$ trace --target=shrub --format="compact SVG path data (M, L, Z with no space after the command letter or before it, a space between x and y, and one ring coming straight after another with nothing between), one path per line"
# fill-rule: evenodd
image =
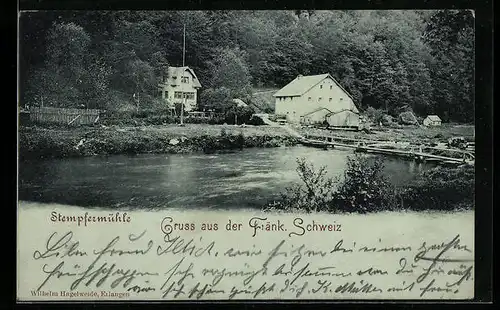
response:
M383 159L368 157L358 154L348 158L347 165L343 179L327 177L325 167L315 170L312 164L306 163L304 159L299 160L297 169L301 182L289 188L282 194L280 199L267 205L264 209L271 210L299 211L312 212L318 211L337 212L350 212L365 213L386 210L445 210L468 209L474 206L474 168L469 166L453 168L438 167L421 173L412 183L397 187L392 186L383 174Z
M275 209L280 209L289 211L298 210L309 212L323 211L330 201L331 201L332 191L335 181L334 179L326 176L326 167L321 167L316 172L314 165L306 162L305 158L297 159L297 168L296 170L302 182L302 183L287 188L286 192L281 194L281 199L272 203L269 207Z
M384 122L384 117L385 113L384 111L380 109L376 109L372 107L368 107L366 110L366 114L369 119L373 122L377 124L381 122Z
M389 197L391 196L390 185L383 173L384 165L382 157L371 158L358 154L354 156L348 158L347 165L344 175L344 179L340 184L338 188L333 195L333 198L330 204L330 209L337 209L348 212L356 212L363 213L392 208Z
M265 123L260 117L252 116L248 122L249 125L253 125L258 126L265 125Z
M253 109L249 107L241 107L233 106L224 113L225 118L225 122L228 124L245 124L249 122L251 118L254 113Z
M414 113L410 111L406 111L399 114L398 119L399 123L405 125L417 125L419 124L418 120L414 114Z
M281 195L281 199L267 206L274 209L293 210L300 210L308 212L324 211L333 212L337 211L366 213L391 208L393 203L391 198L393 194L389 183L382 174L383 162L379 157L375 159L360 155L348 158L346 170L342 181L338 178L334 178L326 176L326 168L322 167L316 170L312 164L308 164L304 159L299 159L297 170L301 183L289 188Z
M475 174L474 167L468 166L462 166L453 168L437 167L422 173L417 177L416 181L409 185L400 189L399 197L405 208L417 210L451 210L461 208L472 208L474 205L475 183Z

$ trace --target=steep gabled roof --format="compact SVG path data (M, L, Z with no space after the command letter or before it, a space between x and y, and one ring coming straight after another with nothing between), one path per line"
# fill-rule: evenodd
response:
M434 115L429 115L426 117L433 121L440 121L442 120L438 117L440 116Z
M330 113L325 116L328 117L332 115L338 114L346 111L351 112L355 114L358 114L359 116L359 111L356 109L357 110L349 109L343 108L345 109L341 109Z
M323 107L319 108L313 111L303 115L303 117L313 114L322 110L325 110L329 112L327 113L332 113L332 111L327 108Z
M325 74L305 76L299 76L286 85L276 93L275 92L274 97L291 96L300 96L302 95L325 79L330 77L342 91L353 100L352 96L329 74L327 73Z
M186 66L182 67L169 67L167 73L167 78L166 83L170 85L174 85L179 86L181 83L181 78L182 76L186 71L190 73L193 77L193 86L196 87L201 87L201 84L198 79L196 75L192 69Z

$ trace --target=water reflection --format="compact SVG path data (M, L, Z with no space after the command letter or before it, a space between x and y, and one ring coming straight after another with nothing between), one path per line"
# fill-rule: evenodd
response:
M287 187L299 181L296 169L296 159L302 157L318 167L326 166L329 176L342 176L349 156L353 152L346 150L331 150L327 151L303 147L289 148L249 149L233 153L204 155L151 155L98 157L24 162L20 164L19 198L23 200L60 203L93 207L105 206L138 208L199 207L211 208L258 207L275 198ZM404 161L394 158L386 158L384 172L394 185L404 184L413 178L416 173L429 168L426 164Z

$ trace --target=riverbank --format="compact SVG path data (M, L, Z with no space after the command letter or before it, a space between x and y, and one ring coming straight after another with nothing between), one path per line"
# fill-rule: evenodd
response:
M438 143L446 143L450 137L462 137L467 141L472 143L475 139L474 125L460 124L450 124L452 123L434 127L404 126L400 128L378 127L372 129L370 133L366 133L362 131L327 130L326 129L310 128L304 128L300 129L301 134L320 135L333 135L347 138L365 140L388 141L403 141L418 144L423 144L431 142Z
M150 153L167 154L211 153L220 151L253 147L269 147L292 146L298 143L297 138L283 127L279 126L248 126L189 124L182 126L174 124L168 125L144 126L109 126L87 127L41 127L35 126L27 127L21 126L19 130L20 159L77 157L99 155L134 154L146 154ZM469 125L444 124L440 127L426 128L408 126L403 128L377 128L370 133L336 130L328 130L312 128L302 128L297 131L301 134L323 134L354 139L381 141L405 141L416 144L435 143L446 143L449 138L460 136L469 141L474 141L474 127Z
M298 141L283 129L265 126L246 126L188 124L184 126L174 125L127 127L112 126L67 128L55 127L51 128L43 127L19 127L19 151L20 159L77 157L99 155L136 154L146 154L150 153L167 154L211 153L220 151L256 147L269 147L294 146Z

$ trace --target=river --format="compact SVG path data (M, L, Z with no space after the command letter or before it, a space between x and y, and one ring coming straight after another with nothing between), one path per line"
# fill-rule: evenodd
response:
M299 183L296 160L302 157L311 162L317 167L326 166L329 176L342 176L345 168L348 156L353 154L352 150L325 150L303 147L283 147L279 148L261 148L247 149L231 153L179 155L163 154L127 156L104 156L62 159L27 161L19 164L19 199L25 201L66 204L79 206L133 209L192 208L219 208L223 209L240 208L258 208L275 198L288 187L295 183ZM391 182L396 185L404 184L413 179L416 173L432 166L386 157L384 172Z

